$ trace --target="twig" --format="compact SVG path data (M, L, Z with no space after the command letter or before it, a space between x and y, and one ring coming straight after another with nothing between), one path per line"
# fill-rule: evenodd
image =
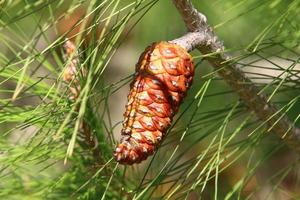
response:
M80 68L80 63L79 54L76 46L71 41L67 39L63 47L64 49L64 59L67 64L63 76L64 81L69 84L69 99L73 101L78 98L81 89L80 85L79 78L80 75L84 77L86 76L87 72L85 68ZM83 139L85 145L89 147L88 148L92 150L93 155L94 159L98 162L100 162L100 151L98 146L98 142L97 138L93 135L89 125L87 122L83 120L80 125L80 135Z
M177 43L190 51L196 47L202 54L209 54L213 56L207 56L206 58L217 71L220 76L229 84L232 89L238 93L240 97L249 108L251 110L257 115L257 117L265 122L270 130L275 133L287 143L292 148L299 152L300 152L300 129L296 127L293 122L291 122L285 114L281 113L273 103L269 102L264 94L260 94L260 90L254 84L232 61L232 59L228 54L224 53L224 45L217 37L212 29L209 25L205 16L194 8L190 0L172 0L181 15L190 33L178 39L169 42Z

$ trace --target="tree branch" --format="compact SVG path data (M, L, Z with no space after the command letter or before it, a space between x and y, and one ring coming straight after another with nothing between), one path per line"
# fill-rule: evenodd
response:
M63 56L66 63L66 67L63 74L63 78L66 83L68 83L69 94L69 98L71 101L75 101L78 97L81 90L79 78L80 75L84 77L86 76L87 72L85 68L80 68L80 61L78 49L75 45L74 43L67 39L63 47L64 52ZM79 132L84 141L84 145L88 147L92 152L94 159L99 163L101 163L100 156L100 150L98 144L98 140L95 135L93 135L92 131L87 121L83 120L82 122L81 120Z
M231 58L228 54L224 53L224 46L207 22L206 17L194 8L190 0L173 0L174 4L181 15L190 33L178 39L169 42L172 42L180 45L190 51L196 47L202 54L213 54L213 56L205 57L217 71L220 76L227 82L232 89L238 93L240 97L250 109L256 114L258 118L266 122L268 129L275 133L281 138L292 148L300 153L300 129L296 127L288 118L286 115L280 112L275 105L268 101L266 95L260 94L260 91L246 75L233 63Z

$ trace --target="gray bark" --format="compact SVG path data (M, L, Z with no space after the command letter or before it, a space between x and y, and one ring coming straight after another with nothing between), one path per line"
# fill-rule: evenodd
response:
M227 83L233 90L237 92L240 97L248 107L249 109L253 111L260 120L264 121L270 130L275 133L287 143L292 148L300 153L300 129L296 127L293 122L291 122L285 114L279 112L277 107L272 103L267 101L267 97L263 94L259 94L260 90L254 84L245 74L245 73L233 63L230 55L223 52L225 48L222 42L218 38L211 27L209 25L205 16L194 8L190 0L172 0L184 21L189 32L188 34L180 38L170 41L171 42L178 44L190 51L196 48L203 54L212 54L211 56L207 56L206 58L216 70L218 73Z

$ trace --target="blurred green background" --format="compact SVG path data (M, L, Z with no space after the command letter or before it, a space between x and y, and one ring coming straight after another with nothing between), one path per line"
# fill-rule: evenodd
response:
M85 14L91 1L1 1L1 37L0 95L1 99L0 109L1 151L3 155L2 176L5 180L0 186L3 190L0 197L11 197L11 199L32 198L29 192L37 193L37 182L31 184L30 179L36 180L41 176L49 181L46 185L41 187L50 193L55 191L56 178L61 178L80 159L76 157L66 166L62 164L70 137L70 131L64 140L65 144L57 147L53 160L58 163L48 168L49 160L41 166L34 167L30 164L25 170L19 170L25 162L26 158L21 152L31 144L26 142L35 135L36 126L32 123L28 123L27 127L19 129L18 125L26 123L22 115L23 109L27 106L33 109L44 103L52 103L43 99L45 92L42 87L37 89L26 86L22 87L20 97L15 100L11 99L16 92L24 65L23 61L32 53L38 58L41 54L45 56L26 65L26 75L36 81L41 77L46 89L51 87L63 70L62 46L65 35L75 41L74 35L78 34L79 28L72 28ZM269 95L278 87L272 101L281 106L295 98L293 106L286 112L293 121L299 114L300 104L298 97L300 88L299 79L299 16L297 11L300 7L299 2L290 0L229 0L225 1L197 0L193 1L196 8L207 16L208 21L224 44L227 51L235 57L237 65L242 68L258 87L265 88L264 92ZM217 76L213 69L197 51L192 51L196 68L194 83L176 117L178 121L162 145L154 159L128 169L124 176L130 180L126 191L135 190L141 181L146 185L156 176L176 147L186 127L190 127L166 173L151 193L151 198L164 199L176 182L186 176L184 172L191 168L190 164L206 150L215 136L217 141L222 140L220 128L228 113L233 110L233 114L226 126L224 138L228 139L247 117L250 112L239 99L236 93L229 88L225 82ZM218 199L230 198L236 199L234 188L239 188L242 179L241 199L295 199L300 198L297 155L283 144L281 140L269 132L264 132L263 127L252 135L252 131L261 123L252 115L246 127L242 129L221 153L225 160L219 167L226 169L218 174ZM171 1L161 0L159 1L144 1L143 6L153 4L135 15L127 24L117 43L111 59L104 59L107 66L91 96L95 103L99 101L95 98L105 96L107 101L94 104L93 110L104 116L100 125L107 123L111 126L103 131L106 136L112 133L118 142L129 88L129 79L121 84L119 89L113 93L107 89L107 97L103 94L107 87L133 74L139 57L146 47L155 41L172 40L186 33L185 25ZM203 186L191 192L186 198L190 199L213 199L216 187L214 177ZM83 35L84 42L80 46L81 50L92 49L101 31L105 27L104 22L93 27L92 34ZM209 79L213 79L192 121L189 121L198 104L193 100L200 89ZM188 181L187 188L194 183L212 154L208 154ZM11 147L17 161L19 155L24 157L22 161L11 165L5 155L7 145ZM74 171L74 177L67 180L65 184L75 184L74 188L68 189L64 198L73 199L68 194L79 188L75 183L78 175ZM26 191L15 197L10 189L12 183L17 183ZM112 22L105 28L109 29L131 9L126 9L113 18ZM116 9L121 9L135 1L121 1ZM18 182L11 175L10 166L17 175L24 178ZM226 158L236 148L243 153ZM44 198L60 199L60 196L50 195ZM93 13L86 23L93 24ZM108 1L95 1L95 6ZM108 145L108 151L112 152L114 146ZM183 199L180 193L173 199ZM39 67L46 59L47 65ZM87 59L88 55L83 53L82 58ZM26 52L19 50L27 46ZM84 195L83 199L94 199ZM13 111L17 117L10 117ZM48 51L43 50L54 44ZM289 14L285 12L293 6ZM34 195L36 199L41 199L39 195ZM49 26L44 32L40 30ZM40 39L29 42L36 37ZM285 71L293 64L292 69ZM257 51L252 51L256 45ZM237 108L232 109L237 102ZM100 48L99 59L102 55Z

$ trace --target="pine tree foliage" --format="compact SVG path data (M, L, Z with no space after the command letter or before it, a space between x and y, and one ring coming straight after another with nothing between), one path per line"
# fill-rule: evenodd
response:
M299 162L295 151L286 147L284 143L265 127L266 121L258 120L252 111L248 109L233 90L227 86L205 60L208 55L201 55L197 52L193 52L196 71L193 85L174 120L166 138L156 153L142 164L130 166L122 166L113 159L112 154L119 137L122 115L118 116L118 123L112 120L113 101L118 104L115 94L128 90L128 85L132 79L138 56L129 58L132 66L119 80L111 81L108 72L114 63L122 63L125 58L120 56L119 50L134 37L137 48L141 50L154 41L175 39L186 31L171 1L145 0L97 0L83 1L45 0L33 1L32 0L1 1L0 22L0 155L0 199L220 199L300 199L299 180ZM300 90L300 51L299 46L300 36L299 17L300 1L294 0L210 1L194 1L196 8L204 12L219 36L223 39L229 53L234 56L234 62L246 73L268 98L278 106L281 115L287 115L293 123L299 126ZM71 82L67 83L63 78L64 71L71 61L64 59L63 46L67 38L73 41L79 49L79 69L87 69L87 75L78 73L80 88L79 98L71 100L70 95ZM88 126L90 135L86 135L82 127L83 122ZM91 138L98 142L92 144ZM156 24L161 28L154 28Z

